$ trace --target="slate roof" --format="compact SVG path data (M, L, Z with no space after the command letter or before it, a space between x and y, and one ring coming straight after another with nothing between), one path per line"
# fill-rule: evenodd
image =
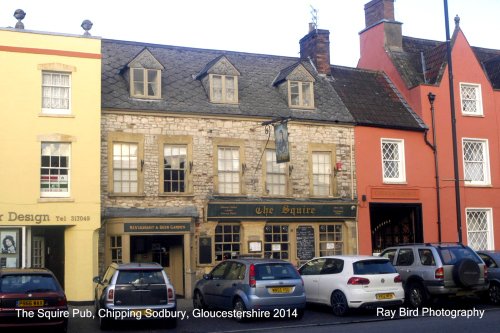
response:
M403 36L402 46L402 50L387 50L390 56L408 88L411 88L421 84L439 84L442 78L447 63L446 42L422 39L407 36ZM488 49L476 47L471 47L482 66L494 89L500 89L500 50ZM452 48L458 30L455 30L451 40ZM424 72L422 62L422 53L424 58L425 68Z
M427 127L422 120L409 106L386 75L382 72L338 66L331 66L331 71L333 78L331 83L355 119L357 125L381 127L417 131L424 131Z
M107 109L134 111L147 111L189 114L248 117L289 117L293 119L353 124L354 120L344 104L326 78L319 76L309 62L300 62L315 78L315 110L304 110L290 109L286 100L277 87L273 87L272 83L282 70L300 61L298 58L192 48L103 39L102 44L102 108ZM119 71L146 47L165 68L162 74L162 98L158 100L135 99L130 97L128 83L124 75ZM197 74L223 55L240 71L239 84L239 105L211 104L201 81L196 79Z

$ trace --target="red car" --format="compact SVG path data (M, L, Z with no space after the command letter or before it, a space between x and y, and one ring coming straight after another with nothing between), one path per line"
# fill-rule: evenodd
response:
M49 331L66 332L69 314L66 297L64 292L53 273L46 269L1 268L0 271L0 328L9 327L46 327L51 329Z

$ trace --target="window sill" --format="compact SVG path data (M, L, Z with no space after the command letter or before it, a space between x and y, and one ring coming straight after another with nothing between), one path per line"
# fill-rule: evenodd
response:
M479 114L466 113L462 112L462 116L467 117L481 118L485 118L484 114L483 113Z
M383 181L383 184L386 185L407 185L409 184L405 181Z
M161 193L157 196L162 197L186 197L188 198L196 196L192 193Z
M59 118L75 118L75 115L73 114L66 114L48 113L39 113L39 117Z
M143 193L108 193L108 197L144 197L147 196Z
M317 109L313 106L311 107L303 106L295 106L295 105L293 106L289 105L289 108L292 110L314 110Z
M491 188L493 187L492 184L473 184L465 182L464 181L464 186L466 187L483 188Z
M131 95L130 98L135 100L146 101L162 101L161 95L160 97L155 97L139 96L135 96Z
M60 202L75 202L75 199L70 197L43 197L45 198L40 198L38 199L38 203L43 203Z

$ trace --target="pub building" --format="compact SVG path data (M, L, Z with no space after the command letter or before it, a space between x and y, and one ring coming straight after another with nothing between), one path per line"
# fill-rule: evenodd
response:
M222 260L242 256L282 258L298 265L317 255L357 254L357 213L354 153L354 122L352 116L331 85L329 57L329 31L313 29L301 40L301 58L193 48L102 39L102 75L101 178L102 226L100 234L100 275L111 262L159 262L170 276L177 294L190 299L195 282Z

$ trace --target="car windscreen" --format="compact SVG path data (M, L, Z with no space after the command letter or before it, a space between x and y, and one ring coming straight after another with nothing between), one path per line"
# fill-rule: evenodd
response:
M10 275L1 276L0 283L0 293L25 293L48 292L54 292L59 291L58 286L53 276L49 275L39 274L29 274L31 275L23 274L16 274Z
M272 280L295 279L299 279L301 278L299 274L295 268L291 264L281 263L268 263L262 264L255 265L256 276L255 277L256 280Z
M440 247L438 251L444 265L453 265L458 262L464 259L470 259L481 265L482 261L478 255L471 249L466 247L451 246L449 247Z
M165 284L165 281L163 277L162 270L120 270L117 279L116 284Z
M353 270L354 274L359 275L384 274L389 274L396 273L396 270L391 263L387 260L364 260L358 261L353 263Z

